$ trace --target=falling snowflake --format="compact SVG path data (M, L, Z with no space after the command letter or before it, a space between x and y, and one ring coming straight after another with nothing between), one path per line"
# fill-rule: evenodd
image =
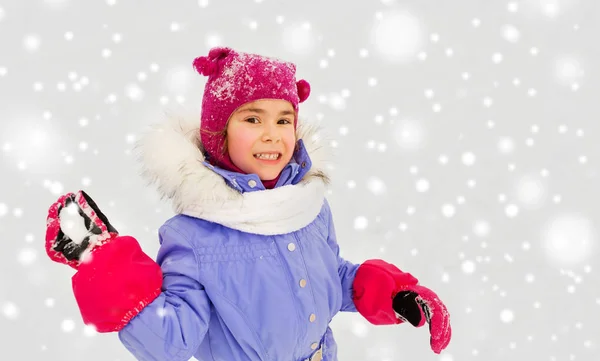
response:
M430 184L428 180L426 179L419 179L416 183L416 187L417 191L422 193L428 191L430 187Z
M367 188L375 195L380 195L385 193L386 192L386 188L385 184L380 178L376 177L370 177L367 182Z
M0 203L0 218L4 217L7 213L8 215L8 206L4 203Z
M75 328L75 323L73 320L69 319L66 319L62 321L60 327L63 332L68 333L72 332Z
M583 65L580 60L574 57L566 56L560 58L555 61L555 76L559 83L563 85L571 85L575 82L580 80L584 75Z
M190 89L192 85L193 73L190 67L177 66L168 70L165 76L165 80L166 88L173 93L181 94L186 92Z
M136 84L130 84L126 87L125 92L126 96L133 101L140 101L142 100L144 95L144 91Z
M505 213L509 218L513 218L517 216L519 213L519 207L516 205L512 204L508 204L505 208Z
M5 317L11 320L14 320L18 318L20 311L19 313L19 308L14 303L10 302L5 302L2 306L2 311Z
M415 150L419 149L424 146L425 133L425 129L418 122L411 120L405 120L395 125L393 131L393 135L396 142L402 149L407 150Z
M282 33L282 44L290 52L302 55L309 53L315 45L316 41L316 38L310 23L307 22L299 24L293 24L285 28Z
M516 188L517 197L520 202L524 205L530 207L539 207L545 198L547 192L546 187L543 181L537 177L533 176L525 176L517 181Z
M450 218L454 216L456 211L454 206L450 204L444 204L442 207L442 213L445 217Z
M377 19L371 31L371 35L372 41L378 51L385 60L404 62L411 61L416 54L420 51L423 44L423 34L422 25L418 18L409 12L401 11L391 11L382 15L381 19Z
M352 325L352 333L356 336L360 338L363 338L368 336L369 332L369 328L367 324L364 323L366 322L360 321L354 321Z
M20 251L17 258L19 263L24 266L28 266L32 264L36 261L37 257L37 251L34 249L30 248L26 248L21 250Z
M23 45L25 49L29 52L34 52L38 51L41 45L41 38L36 34L30 34L25 37L23 41Z
M475 269L476 267L474 262L469 260L467 260L463 262L461 266L463 272L467 274L471 274L475 272Z
M576 214L564 214L549 220L544 228L542 235L542 245L547 257L552 261L562 265L575 265L585 260L590 256L595 244L595 232L590 221L586 217Z
M479 220L480 221L476 221L473 227L473 233L478 236L481 237L485 237L489 235L490 233L490 226L488 222L487 221Z
M520 33L518 29L513 25L508 24L503 26L502 27L501 31L504 39L509 42L514 43L518 42L520 38Z
M512 323L514 320L515 316L513 311L508 309L503 309L500 314L500 318L503 323Z
M467 152L463 154L461 159L462 159L463 164L467 166L472 166L475 162L476 157L473 153L469 152Z
M503 154L509 154L513 152L515 148L515 143L513 139L509 137L503 137L499 139L497 149Z
M368 221L366 217L362 216L359 216L355 218L354 223L354 229L358 230L362 230L366 229L368 225Z

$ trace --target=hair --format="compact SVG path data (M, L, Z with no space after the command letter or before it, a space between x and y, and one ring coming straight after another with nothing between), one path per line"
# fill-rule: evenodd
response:
M222 130L217 132L213 131L203 130L205 129L200 129L200 132L206 134L213 136L223 137L224 138L224 142L221 151L221 156L224 156L227 152L228 145L227 132L227 127L226 127ZM207 149L203 147L205 151Z
M202 129L202 127L200 128L200 132L206 134L213 136L218 136L223 138L224 140L222 148L220 151L220 155L224 157L227 152L228 148L228 141L227 134L228 136L227 130L229 123L233 116L235 112L230 115L230 116L226 122L224 128L220 131L214 132L216 131L210 131ZM207 150L204 147L205 151Z

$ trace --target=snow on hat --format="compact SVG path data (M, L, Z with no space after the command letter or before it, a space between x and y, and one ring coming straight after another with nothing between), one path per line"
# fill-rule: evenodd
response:
M193 62L194 68L202 75L209 77L205 86L202 103L200 131L203 147L217 165L233 170L241 171L232 162L227 152L222 152L225 141L223 132L232 113L246 103L262 99L278 99L285 100L291 103L296 113L294 121L294 128L297 124L298 104L306 100L310 93L310 84L304 80L295 81L296 66L292 63L269 57L253 54L238 52L228 47L215 47L210 50L208 56L197 57Z

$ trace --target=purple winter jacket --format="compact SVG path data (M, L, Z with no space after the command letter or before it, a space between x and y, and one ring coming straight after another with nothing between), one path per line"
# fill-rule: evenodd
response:
M138 143L145 175L158 186L161 193L172 200L176 215L159 228L160 248L156 259L164 274L162 294L145 308L118 334L121 341L138 360L188 360L193 356L200 361L304 361L320 349L324 361L337 361L337 346L328 324L339 311L357 312L352 299L352 285L358 266L343 259L340 255L329 205L324 197L327 180L324 163L324 146L311 137L316 129L308 127L299 127L298 146L292 161L287 165L274 189L265 190L257 176L235 173L214 167L204 160L197 137L197 124L171 119L167 123L157 126Z

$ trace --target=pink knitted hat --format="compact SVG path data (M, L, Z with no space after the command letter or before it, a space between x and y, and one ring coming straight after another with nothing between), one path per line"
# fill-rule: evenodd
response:
M297 124L298 104L306 100L310 93L310 84L304 80L295 81L296 66L292 63L254 54L239 52L227 47L215 47L210 50L208 56L197 57L192 64L200 74L209 77L204 90L201 114L201 141L205 149L218 166L223 166L228 169L243 172L232 163L227 151L224 156L221 151L226 139L219 134L226 128L228 120L233 112L245 103L261 99L282 99L290 102L296 112L294 128Z

